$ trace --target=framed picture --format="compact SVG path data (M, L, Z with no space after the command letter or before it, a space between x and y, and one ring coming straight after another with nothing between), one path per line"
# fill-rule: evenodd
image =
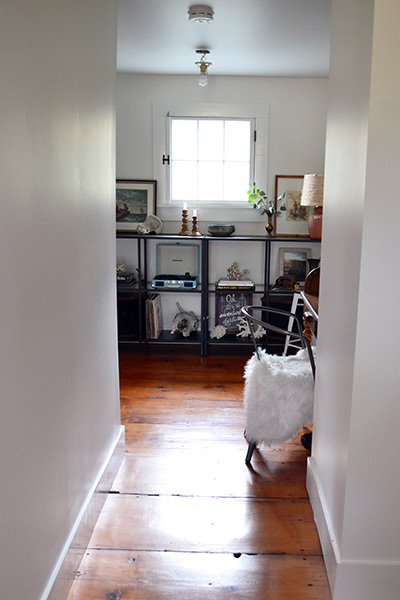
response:
M137 226L145 221L148 216L156 213L156 181L148 180L117 180L116 185L116 227L118 231L136 231Z
M227 334L235 334L239 332L238 323L238 319L241 315L241 307L252 304L252 294L248 292L243 292L239 290L232 290L227 293L221 291L221 292L216 293L215 325L221 325L225 327Z
M308 220L309 208L306 206L301 206L301 196L304 175L276 175L275 180L275 203L274 226L274 235L278 236L309 237L308 226Z
M309 266L306 260L311 257L311 248L279 248L279 276L292 276L299 285L304 285L305 280L309 270Z

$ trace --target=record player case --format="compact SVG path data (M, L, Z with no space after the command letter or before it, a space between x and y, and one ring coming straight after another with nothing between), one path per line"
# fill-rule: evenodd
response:
M178 243L158 243L156 249L156 274L151 283L153 288L164 289L195 289L199 282L199 245L196 244Z

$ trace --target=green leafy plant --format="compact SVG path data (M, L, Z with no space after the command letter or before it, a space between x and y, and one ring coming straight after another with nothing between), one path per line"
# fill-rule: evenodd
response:
M261 215L265 214L270 216L275 213L280 214L279 211L275 211L274 201L268 199L267 194L262 190L261 190L254 185L247 191L248 197L248 203L252 205L254 209L259 211Z

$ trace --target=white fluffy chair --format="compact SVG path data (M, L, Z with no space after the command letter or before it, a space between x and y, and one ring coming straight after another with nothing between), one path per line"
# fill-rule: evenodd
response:
M250 463L252 455L258 443L264 443L270 446L277 445L292 439L303 426L312 421L315 370L314 353L308 340L300 333L286 331L254 317L253 312L257 310L266 313L274 313L278 310L264 307L243 307L242 312L248 323L250 331L253 336L253 327L261 324L264 328L300 339L305 347L293 356L283 356L271 355L258 348L254 336L253 340L256 350L245 366L244 402L246 421L245 436L249 444L245 463ZM277 311L281 314L295 317L299 330L300 326L299 319L291 313Z

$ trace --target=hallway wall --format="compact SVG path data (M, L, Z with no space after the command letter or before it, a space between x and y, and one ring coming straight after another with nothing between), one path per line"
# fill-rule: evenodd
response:
M1 527L0 545L1 597L18 600L38 600L47 596L52 580L81 511L120 429L115 306L115 148L114 101L115 73L116 3L109 0L19 0L3 0L0 24L0 132L0 184L1 206L0 231L0 383Z
M327 137L318 350L313 449L309 473L310 489L324 548L334 600L397 600L400 586L400 525L398 500L400 491L397 458L400 453L398 426L400 420L398 350L400 327L397 317L400 290L398 225L400 218L398 157L400 140L400 59L398 29L400 21L400 6L396 0L334 0L332 18L332 43Z

